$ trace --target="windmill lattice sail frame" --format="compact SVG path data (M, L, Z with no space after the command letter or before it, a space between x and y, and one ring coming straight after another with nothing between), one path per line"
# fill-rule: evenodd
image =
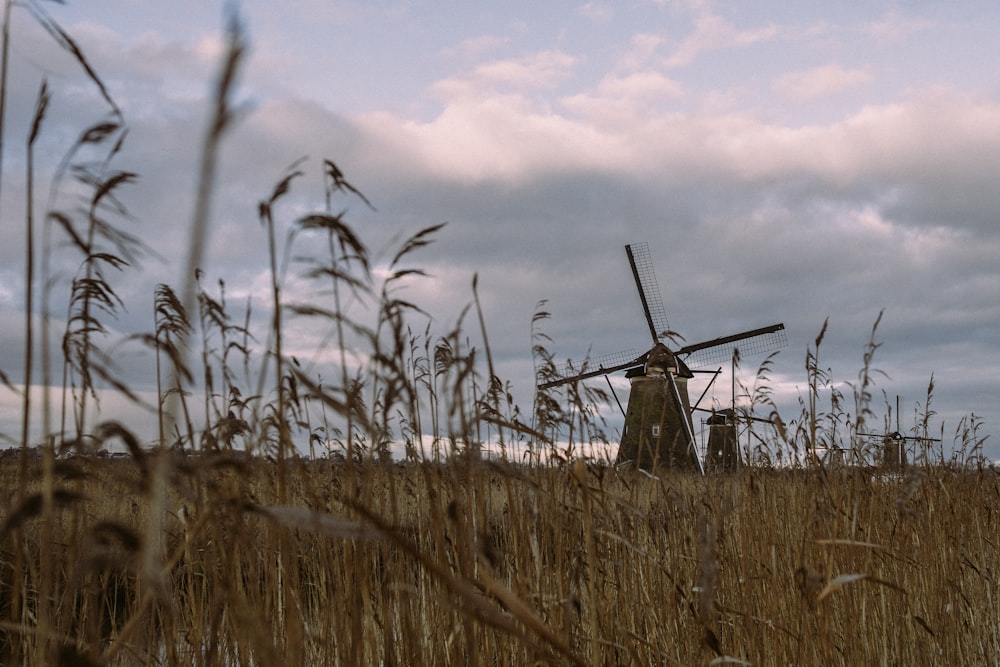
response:
M669 323L667 319L647 242L625 245L626 251L642 304L645 317L654 344L670 331Z
M737 348L741 356L750 356L772 352L782 348L787 344L786 332L783 323L773 325L707 341L693 345L683 347L676 352L680 355L684 355L685 361L689 366L698 367L730 360Z

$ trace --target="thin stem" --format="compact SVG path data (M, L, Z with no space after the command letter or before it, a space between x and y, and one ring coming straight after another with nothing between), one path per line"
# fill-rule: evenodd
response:
M26 207L25 276L25 333L23 407L22 420L22 474L26 472L27 458L27 449L30 444L31 391L33 366L33 355L34 271L34 208L33 204L34 190L34 144L40 131L50 97L46 83L43 79L38 95L33 123L27 142Z
M0 44L0 195L2 195L3 153L4 144L8 65L11 9L13 4L12 0L7 0L4 4L4 10L2 32L2 44Z

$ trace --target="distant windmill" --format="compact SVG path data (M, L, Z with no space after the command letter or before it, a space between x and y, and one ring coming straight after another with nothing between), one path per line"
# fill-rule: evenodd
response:
M654 346L641 356L630 350L598 358L578 373L568 364L556 370L559 378L538 385L543 390L601 375L625 371L631 386L617 462L630 462L647 469L659 467L704 470L695 441L688 382L694 375L688 366L715 363L731 357L738 343L741 356L772 351L785 345L784 324L777 324L671 350L663 341L671 335L655 276L647 242L624 246L642 305L646 323ZM710 422L709 454L708 463L724 467L734 467L739 464L739 453L736 444L735 411L718 412Z
M857 433L863 437L877 438L881 440L881 454L880 458L882 468L888 471L902 471L908 464L906 449L907 440L926 446L928 443L941 441L940 439L920 436L903 436L900 421L900 397L896 395L896 431L889 433Z

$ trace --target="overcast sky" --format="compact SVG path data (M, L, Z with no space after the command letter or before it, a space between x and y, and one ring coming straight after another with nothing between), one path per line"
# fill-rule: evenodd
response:
M690 343L783 321L788 343L775 361L770 377L786 419L795 418L806 384L805 353L829 317L819 359L848 397L878 313L876 413L899 395L906 430L934 374L934 428L944 424L947 452L960 418L975 412L990 434L1000 421L1000 186L1000 69L997 64L1000 7L994 2L712 2L707 0L553 3L246 1L240 4L250 49L235 95L244 112L224 143L205 263L208 282L224 278L233 301L252 295L266 306L266 238L257 221L257 205L296 159L309 156L296 191L309 206L322 207L321 160L332 159L376 207L345 199L348 216L375 249L388 253L395 240L441 221L449 224L417 259L431 277L408 292L446 331L470 299L476 273L498 375L512 383L523 408L530 411L533 380L530 327L537 302L547 299L545 329L560 360L648 347L648 337L623 245L648 241L670 325ZM224 3L204 0L69 2L39 2L77 42L123 112L130 133L115 164L140 176L121 193L137 233L157 252L119 288L130 312L117 323L123 333L149 330L148 304L157 281L180 285L201 140L224 37ZM22 375L25 141L39 86L45 78L53 96L38 148L40 208L55 166L84 128L108 115L108 109L81 69L22 6L12 11L9 90L4 155L1 306L5 340L0 366L14 381ZM10 409L1 415L7 434L19 432ZM1000 442L990 438L986 453L1000 459Z

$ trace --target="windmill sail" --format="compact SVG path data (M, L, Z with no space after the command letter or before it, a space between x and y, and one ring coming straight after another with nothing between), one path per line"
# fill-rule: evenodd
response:
M670 330L656 278L647 242L625 245L627 254L642 304L648 327L654 344L659 341L661 335Z
M570 382L583 380L601 375L606 375L640 366L644 363L644 356L637 354L634 350L631 349L603 356L593 359L589 359L578 365L570 361L555 367L555 378L538 385L538 388L543 390L556 387Z
M677 355L682 355L690 366L700 366L717 363L731 359L734 349L738 348L742 357L770 352L783 348L787 342L783 322L772 325L683 347L677 351Z
M786 334L784 324L779 323L765 327L689 345L679 349L676 353L688 366L695 367L727 361L732 358L734 349L738 348L742 357L771 352L783 348L786 343ZM636 355L633 350L603 356L587 362L582 366L576 366L569 362L556 367L556 378L539 385L538 389L548 389L572 382L640 367L646 362L646 355Z

